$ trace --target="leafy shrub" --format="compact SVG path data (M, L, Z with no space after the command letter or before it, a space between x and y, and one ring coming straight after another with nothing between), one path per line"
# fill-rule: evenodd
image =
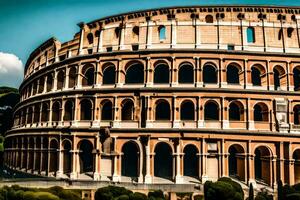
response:
M294 194L290 194L286 196L286 200L300 200L300 194L298 193L292 193Z
M259 192L255 198L255 200L273 200L273 195L269 194L267 191L263 191Z
M194 198L194 200L203 200L203 196L201 195L195 195Z
M66 190L61 187L57 186L53 186L55 187L52 187L46 190L47 191L48 191L53 194L57 196L62 200L70 200L68 199L75 200L81 200L81 196L80 194L75 192L72 190Z
M137 192L130 194L129 197L130 200L146 200L147 198L147 196L145 194Z
M96 191L95 196L95 200L112 200L114 198L120 197L122 195L127 195L129 199L129 195L133 192L123 187L112 186L108 186L106 187L100 188ZM126 197L121 197L124 198Z
M165 197L162 191L160 190L153 190L155 191L150 191L148 194L148 198L151 199L156 199L157 200L161 199L165 199Z
M242 188L240 184L227 177L223 177L218 180L219 181L223 181L229 183L232 187L233 185L234 190L239 193L241 194L242 198L244 198L244 193Z

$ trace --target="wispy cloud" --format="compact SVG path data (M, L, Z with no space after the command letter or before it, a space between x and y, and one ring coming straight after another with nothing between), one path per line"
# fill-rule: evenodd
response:
M23 64L22 62L16 55L8 53L0 52L0 86L5 86L18 87L22 79L23 75Z

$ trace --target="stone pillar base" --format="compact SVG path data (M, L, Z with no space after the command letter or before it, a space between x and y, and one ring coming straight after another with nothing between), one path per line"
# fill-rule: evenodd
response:
M56 178L61 178L63 174L63 171L57 171L56 174Z
M121 178L119 175L113 175L112 177L112 181L115 182L120 182Z
M146 128L153 128L153 123L150 121L146 121Z
M151 184L153 182L152 177L151 175L146 175L145 178L145 182L144 180L145 184Z
M204 175L201 177L202 183L203 184L210 179L209 178L207 175Z
M179 175L178 174L175 178L175 183L180 184L182 184L184 181L183 176Z
M229 129L230 128L229 125L229 121L227 120L223 120L223 129Z
M146 87L152 87L153 85L153 83L152 82L148 82L144 85L146 85Z
M100 181L101 177L99 173L95 172L93 174L93 180L98 181Z
M199 120L197 123L197 127L200 128L204 128L204 120Z
M256 189L257 188L256 181L253 179L249 179L248 184L250 188L250 184L252 184L253 188Z
M116 87L122 87L123 85L123 83L118 83L117 82Z
M138 183L143 183L143 176L141 174L138 178Z
M180 121L178 120L174 120L173 123L173 128L180 128Z
M249 125L249 130L255 130L255 128L254 121L248 121Z
M121 125L119 120L117 121L113 121L113 128L120 128Z
M77 173L76 172L72 172L71 174L70 172L70 179L77 179Z

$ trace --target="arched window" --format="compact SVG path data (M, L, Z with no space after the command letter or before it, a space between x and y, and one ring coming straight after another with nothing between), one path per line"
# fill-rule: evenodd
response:
M133 120L134 109L134 105L132 101L130 100L125 100L125 101L122 106L122 110L121 117L122 120Z
M112 121L113 119L113 113L112 102L108 101L107 101L102 105L101 120L103 120Z
M263 103L259 103L254 106L254 121L268 121L269 116L268 109L267 105Z
M285 70L280 66L276 66L276 68L275 66L273 70L274 74L273 72L274 80L274 88L275 90L279 90L280 88L284 83L284 79L283 75L285 74Z
M169 144L168 144L164 142L159 142L155 147L154 153L155 151L154 158L154 176L160 177L168 179L171 179L173 174L173 159L172 150Z
M235 121L239 121L244 120L243 111L244 113L243 109L243 105L239 102L235 102L237 101L230 103L229 108L229 120Z
M210 101L205 104L204 113L204 119L207 120L219 120L219 108L217 103L213 101Z
M166 38L166 30L165 26L162 25L158 27L159 36L159 40L165 40Z
M154 83L158 83L162 84L165 83L169 83L169 69L168 65L164 64L160 64L156 66L154 72Z
M128 67L128 69L126 71L125 83L128 84L139 84L144 83L144 67L141 63L137 63Z
M164 100L161 100L160 102L159 100L156 106L155 115L155 119L158 120L170 120L171 116L170 118L170 106L168 102Z
M212 15L206 15L205 20L206 23L213 23L214 20Z
M300 89L300 71L299 67L297 67L293 69L293 73L294 85L294 90L296 91Z
M79 154L80 173L92 172L93 170L93 145L90 141L86 140L82 140L84 141L81 141L78 148L80 153Z
M43 103L42 106L42 112L41 121L43 122L47 122L49 119L49 109L48 111L49 108L47 103Z
M89 66L86 66L82 69L84 69L83 72L84 77L83 78L82 85L85 86L92 86L94 83L94 67L91 65L87 65Z
M85 99L80 102L81 114L81 120L92 120L93 110L92 102L90 101L91 100Z
M88 33L87 37L88 41L89 44L93 44L93 34L92 33Z
M185 101L181 104L180 111L180 119L183 120L195 120L195 110L194 103L191 101Z
M184 147L184 166L184 176L186 176L195 177L195 178L199 176L199 158L198 153L199 153L197 148L193 145L190 144Z
M72 100L68 100L65 104L65 108L63 109L65 109L64 118L65 121L69 121L73 120L74 116L74 104Z
M59 90L63 89L64 86L65 74L63 70L62 70L58 72L57 77L57 89Z
M260 70L256 67L255 66L251 68L251 77L253 86L260 86L262 85L261 80L261 75L262 75Z
M184 64L180 66L179 71L179 83L185 84L186 82L186 84L190 83L194 83L194 69L192 65L188 64Z
M296 105L293 109L294 119L294 123L295 125L299 125L300 123L300 105Z
M123 152L121 163L122 167L120 168L122 169L121 172L122 176L133 177L138 177L139 173L139 154L140 156L138 145L135 143L131 141L127 142L122 146L122 154Z
M244 150L242 146L238 144L233 144L235 145L231 145L228 151L229 155L228 162L229 176L233 177L243 181L245 180L245 171L243 167L241 166L244 166L245 162L244 158L240 156L240 155L244 153Z
M40 106L39 105L35 105L34 112L34 118L33 122L36 123L38 123L40 118Z
M39 89L38 93L42 93L44 90L44 81L45 83L44 77L41 77L39 81Z
M248 27L247 30L247 42L250 43L255 43L255 31L253 27Z
M60 121L61 119L61 109L60 104L57 100L52 106L52 121Z
M70 88L74 88L76 84L76 69L77 68L74 67L70 68L69 73L69 83L68 87Z
M139 36L139 27L138 26L134 26L132 29L132 31L135 35Z
M227 83L230 84L240 84L240 80L239 76L240 70L234 65L229 65L227 68L227 74L226 72L227 78Z
M53 86L53 78L51 74L50 73L47 77L47 92L50 92L52 90Z
M115 84L115 66L113 65L106 67L103 72L103 85L114 84Z
M218 82L217 77L217 71L216 67L210 64L208 64L203 67L203 82L206 83L216 83Z

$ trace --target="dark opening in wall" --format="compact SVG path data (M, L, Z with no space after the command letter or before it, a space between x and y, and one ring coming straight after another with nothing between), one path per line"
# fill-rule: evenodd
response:
M214 21L213 16L211 15L207 15L205 18L205 22L208 23L213 23Z
M207 120L219 120L219 108L217 103L212 101L210 101L206 103L204 109L204 119Z
M94 41L93 34L92 33L88 33L87 37L88 41L89 44L93 44L93 39Z
M206 64L203 68L203 82L206 83L216 83L218 82L217 77L218 77L217 75L217 71L216 67L211 64Z
M155 67L154 74L154 83L164 84L165 82L165 84L169 83L169 68L167 64L159 64Z
M155 115L155 119L158 120L169 120L171 119L170 110L170 106L168 102L164 100L160 101L159 101L156 106Z
M112 102L108 101L107 101L102 105L101 120L103 120L112 121L113 119L113 113Z
M114 84L115 84L116 78L115 66L113 65L106 67L103 72L103 85Z

